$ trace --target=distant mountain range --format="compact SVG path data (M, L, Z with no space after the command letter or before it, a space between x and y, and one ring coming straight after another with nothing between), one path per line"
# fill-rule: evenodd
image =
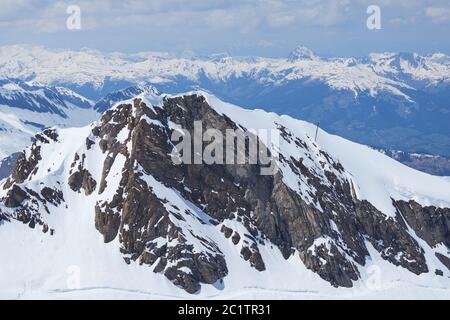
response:
M386 149L450 156L450 59L447 55L439 53L427 56L410 53L379 53L360 58L322 58L306 47L297 47L287 58L235 57L220 55L205 57L182 58L168 53L146 52L131 54L114 53L106 54L89 49L78 51L46 49L42 47L20 46L0 47L0 74L47 86L64 86L93 101L98 101L112 92L134 86L153 84L162 92L176 93L198 88L208 90L224 100L250 108L260 108L317 123L326 130L358 142ZM105 109L98 104L99 111Z
M17 79L4 78L0 80L0 160L27 147L31 143L31 139L38 132L46 128L55 126L62 127L68 127L84 125L98 117L98 113L93 108L93 102L66 88L55 86L33 84Z
M430 174L449 175L450 137L450 89L450 58L443 54L425 56L407 53L392 53L372 54L364 58L322 58L306 47L298 47L285 59L276 59L253 57L231 57L227 55L215 55L207 57L181 58L167 53L105 54L92 50L73 51L65 50L49 50L41 47L19 46L0 47L0 115L0 159L23 149L35 133L45 128L55 126L79 126L87 124L116 103L133 97L154 88L152 84L161 91L172 93L183 92L200 87L213 93L225 100L251 108L261 108L283 114L287 114L316 123L328 131L382 150L387 150L387 154L408 165Z

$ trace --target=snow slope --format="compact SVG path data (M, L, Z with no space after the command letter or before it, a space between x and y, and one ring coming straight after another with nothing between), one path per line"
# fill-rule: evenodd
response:
M279 249L268 242L259 248L267 269L262 273L250 267L240 256L239 251L231 240L219 235L219 226L200 223L197 218L186 216L186 222L179 222L182 228L189 227L203 237L212 238L226 258L229 272L221 284L203 285L201 291L193 296L176 287L162 275L151 272L152 267L135 263L126 264L120 251L118 238L106 245L94 224L94 207L97 202L112 198L118 187L125 159L118 157L111 168L107 178L108 186L106 193L87 196L72 191L66 182L70 174L75 154L86 154L84 165L96 181L101 181L103 163L106 157L97 143L88 149L85 143L87 137L93 139L91 131L98 123L80 128L58 129L58 142L41 145L42 159L36 172L23 185L38 190L41 184L62 189L67 207L48 204L51 214L44 214L45 221L56 230L53 236L17 222L0 222L0 298L57 298L61 299L84 298L125 298L156 299L189 298L219 298L223 299L248 298L298 299L401 298L450 299L450 272L446 272L444 277L437 277L431 272L417 276L402 267L395 266L382 259L377 251L368 243L370 254L365 267L360 266L361 280L352 288L335 288L304 266L296 254L285 260ZM316 126L293 118L259 110L249 111L224 102L205 92L191 92L190 94L202 95L215 110L248 129L277 129L277 122L282 124L309 146L313 157L307 165L319 175L321 157L320 150L328 152L344 166L345 171L339 178L352 180L359 199L367 199L388 217L394 213L390 199L414 199L421 204L450 207L450 181L415 171L369 148L343 139L320 130L316 144L313 140ZM174 205L182 210L188 208L201 220L209 215L183 198L180 194L156 181L152 176L144 174L144 178L159 199L164 199L167 206ZM431 270L444 268L434 255L435 250L447 254L445 247L430 248L422 239L416 238L424 249ZM279 162L286 184L294 190L309 187L304 181L296 181L289 168ZM142 94L140 98L159 106L166 96L152 92ZM280 145L282 155L302 156L288 142ZM245 233L242 224L228 221L228 226ZM0 205L0 209L10 210Z

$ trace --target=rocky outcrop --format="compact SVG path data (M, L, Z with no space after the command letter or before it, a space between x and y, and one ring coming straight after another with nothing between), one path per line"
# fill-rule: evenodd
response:
M394 203L399 213L405 220L408 225L415 231L418 236L427 242L432 248L441 243L445 244L450 249L450 208L439 208L432 206L424 207L412 200L408 202L404 201L395 201Z
M436 256L445 267L450 271L450 258L440 253L435 253Z
M9 208L14 208L19 206L25 199L29 198L28 194L22 189L16 185L13 185L9 190L5 199L4 200L4 205Z
M15 167L11 175L7 180L7 181L4 185L5 190L11 187L15 183L23 183L26 179L31 177L37 170L37 166L40 160L42 159L41 154L41 145L45 144L49 144L52 142L58 142L58 135L55 129L46 129L41 133L35 135L34 141L29 150L30 153L28 157L23 151L18 156Z
M107 203L103 203L99 205L96 205L95 210L95 226L98 231L104 236L104 242L108 243L114 240L118 234L119 228L121 222L120 215L114 212L112 208Z
M68 179L68 184L73 191L78 192L83 189L86 196L88 196L92 194L96 188L97 182L93 178L91 174L88 170L84 168L84 163L86 155L84 153L81 158L76 152L73 162L71 166L70 175Z
M85 195L87 196L91 194L96 188L96 182L92 177L89 171L84 169L81 169L81 170L74 173L69 177L68 182L69 185L73 191L79 192L81 190L79 189L84 189Z
M1 200L5 207L10 209L4 213L1 209L0 212L1 220L9 220L13 219L28 225L29 227L33 229L37 226L41 227L42 232L47 233L50 229L50 234L53 235L54 229L49 227L43 218L43 215L50 213L49 206L57 207L63 203L64 201L63 193L56 188L42 187L39 192L29 188L24 189L15 184L13 184L7 192L6 197L2 198Z
M401 217L397 215L395 219L391 217L388 218L367 201L360 201L357 206L357 212L358 218L367 235L366 236L371 243L380 253L382 257L395 265L401 266L416 274L428 272L428 269L424 255L424 251L410 234L407 229L407 226L402 222Z
M65 201L64 198L62 191L59 190L55 188L43 187L41 191L41 195L44 199L46 201L42 201L45 203L46 202L50 203L56 207L60 205Z

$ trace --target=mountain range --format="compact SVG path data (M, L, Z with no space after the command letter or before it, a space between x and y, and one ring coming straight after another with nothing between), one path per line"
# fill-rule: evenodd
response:
M397 297L448 298L450 290L450 180L425 174L407 167L375 150L328 133L307 122L259 110L247 110L225 102L206 92L198 91L175 95L161 94L151 88L131 98L117 102L92 123L80 128L51 128L35 135L33 144L19 155L12 174L0 183L0 257L2 269L0 280L1 298L22 298L45 297L58 298L105 297L180 298L293 297L338 298ZM277 167L273 175L260 175L262 164L174 164L172 156L174 131L184 130L194 136L195 124L199 120L204 128L252 134L257 141L278 152L270 154ZM276 146L264 139L261 129L275 131L281 140Z
M55 86L46 86L34 84L17 79L4 78L0 80L0 160L27 147L36 133L46 128L54 126L61 127L71 127L84 125L98 118L99 114L93 108L93 102L66 88Z
M447 55L440 53L424 56L412 53L376 53L360 58L325 58L304 47L298 47L286 58L232 57L225 54L184 58L169 53L147 52L133 54L113 53L107 54L88 49L78 51L49 49L29 46L6 46L0 48L0 73L12 78L47 86L59 86L67 88L86 98L96 102L112 92L136 86L154 85L161 92L174 93L183 92L198 88L209 91L222 99L251 109L259 108L291 116L315 123L330 132L352 140L379 148L437 155L450 156L450 130L448 125L450 118L450 60Z

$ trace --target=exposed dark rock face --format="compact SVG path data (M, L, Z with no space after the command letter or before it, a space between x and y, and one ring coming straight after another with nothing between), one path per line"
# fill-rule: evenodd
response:
M221 227L221 231L225 236L226 238L230 238L233 232L233 230L232 229L225 226L223 226Z
M239 233L235 232L234 233L231 239L232 239L233 244L236 245L239 243L241 238Z
M263 260L260 253L258 251L254 251L250 256L249 260L252 267L259 271L263 271L267 269L266 268Z
M90 195L95 190L96 186L96 182L92 177L89 171L88 171L84 169L81 170L76 172L72 174L69 178L68 183L72 190L77 192L81 190L79 189L84 189L85 193L85 195Z
M64 202L64 199L63 194L60 190L54 189L52 189L48 187L44 187L41 191L41 194L42 196L45 200L46 201L52 204L57 207L58 206Z
M352 279L355 282L359 277L359 273L355 265L347 260L344 253L343 255L336 245L331 244L329 248L324 244L318 245L313 250L300 253L301 257L304 262L306 267L317 273L325 280L330 282L334 286L352 287L353 285Z
M8 191L7 196L4 200L4 203L6 207L10 208L14 208L19 206L24 200L28 198L28 196L26 192L16 185L13 185L11 189Z
M93 129L93 134L100 139L99 143L102 151L107 154L100 183L99 194L103 193L108 187L108 178L111 169L118 157L126 158L125 164L119 187L112 200L98 203L96 207L96 227L104 236L105 242L111 242L118 234L121 244L121 250L127 263L133 261L154 266L153 272L162 273L176 285L184 288L187 292L194 293L200 289L200 283L213 284L228 273L225 260L215 243L211 241L194 234L195 230L188 235L174 221L184 221L183 215L189 212L180 212L180 208L172 207L169 211L165 206L165 201L157 196L143 178L143 172L135 171L136 167L140 167L147 175L146 168L154 164L152 158L140 148L150 147L149 153L167 157L171 150L166 144L167 140L166 136L161 134L161 128L147 120L155 117L151 110L139 101L135 101L134 105L122 105L116 110L106 112L99 127ZM201 252L195 252L194 247L188 240L188 236L193 236L202 243L203 248ZM133 140L130 134L123 143L116 139L119 132L125 129L133 132ZM167 243L161 247L157 244L160 238L166 239ZM131 143L133 151L131 155L126 143Z
M33 229L37 226L41 227L43 232L46 233L50 230L53 235L54 230L49 228L49 227L42 218L43 213L47 214L50 212L49 205L56 207L62 204L64 201L63 193L59 190L55 188L43 187L39 193L31 189L27 188L23 189L15 184L13 184L9 189L6 196L1 200L6 208L11 208L12 212L2 212L0 209L0 220L7 220L14 219L28 225Z
M164 274L172 283L193 294L201 290L201 284L214 284L228 274L226 257L217 244L202 228L211 228L233 244L243 260L258 271L268 272L261 248L269 244L277 246L286 259L295 254L307 267L334 286L350 287L361 277L358 267L364 266L369 255L368 244L374 247L384 260L418 274L430 272L423 249L411 233L410 228L431 247L441 244L450 247L449 222L450 209L424 207L417 203L392 200L397 212L396 217L388 217L369 202L356 198L353 184L345 175L345 168L329 154L302 141L282 125L277 124L283 141L307 154L321 159L317 168L310 166L307 158L297 158L280 154L279 165L289 169L309 187L304 191L296 192L285 183L282 170L271 176L260 175L261 164L174 164L172 158L173 144L170 139L175 127L183 127L194 137L194 121L202 121L203 131L209 128L219 129L225 135L227 128L248 135L248 139L258 139L227 117L215 111L201 95L164 98L163 106L148 106L140 99L108 110L86 140L84 152L75 153L67 183L72 191L77 192L83 189L86 196L98 197L95 207L95 227L103 236L106 244L118 238L125 262L147 265L156 273ZM17 208L13 216L24 223L43 224L37 204L60 206L64 201L64 196L58 188L43 188L39 193L16 186L27 180L39 166L40 146L58 139L57 132L48 131L37 137L29 155L21 154L13 174L4 187L8 192L4 203L6 207ZM95 180L85 161L92 149L97 147L104 156L101 172ZM180 204L175 204L168 199L172 193L184 200ZM440 261L449 268L449 258L436 254ZM0 219L7 219L11 214L0 213ZM28 206L33 200L36 206ZM250 152L247 145L245 156Z
M115 239L117 235L119 229L120 223L120 215L116 213L109 207L107 203L103 203L100 207L98 204L95 208L95 226L98 231L104 236L104 242L108 243Z
M396 201L395 203L399 212L411 228L416 232L418 236L424 240L432 247L433 247L440 243L444 244L450 249L450 208L437 208L433 206L424 207L412 200L408 202L402 201Z
M70 173L71 174L68 179L68 184L73 191L78 192L82 189L84 189L85 195L88 196L92 194L96 188L97 182L93 178L91 174L88 170L84 168L84 161L86 156L84 153L81 158L78 154L75 154L74 162L72 163ZM75 166L77 171L74 172Z
M18 157L15 167L11 176L7 181L4 186L5 190L12 186L13 183L22 183L28 178L36 172L38 163L42 158L40 153L42 144L49 144L58 141L58 136L57 132L53 129L47 129L44 131L36 135L30 151L30 155L27 157L24 152L21 152Z
M4 190L8 188L15 182L19 183L23 183L32 173L38 163L41 159L40 150L41 146L36 143L32 145L31 153L31 157L27 158L24 152L21 152L18 157L15 168L10 178L9 178L4 186Z
M357 214L361 223L366 231L368 239L376 249L380 252L382 257L395 265L399 265L417 274L428 272L423 250L410 234L407 232L406 225L402 223L402 219L398 216L394 219L390 217L388 218L366 201L361 201L357 209Z
M450 271L450 258L439 253L435 253L436 257L440 260L445 267Z
M177 254L170 259L184 259L175 266L166 268L164 273L166 277L174 283L174 284L183 288L189 293L195 293L200 290L200 283L213 284L228 273L225 260L222 255L215 258L211 256L199 255L184 255ZM186 267L193 272L189 273L179 270L184 267Z

